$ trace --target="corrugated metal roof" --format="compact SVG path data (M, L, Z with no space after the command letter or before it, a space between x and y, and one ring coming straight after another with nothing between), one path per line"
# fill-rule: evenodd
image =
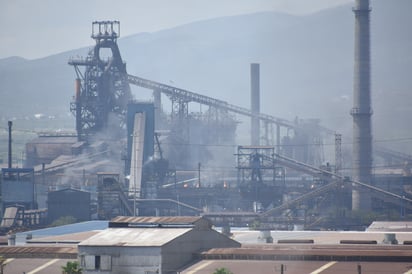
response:
M325 261L305 261L303 259L285 261L285 259L279 260L225 260L221 259L211 260L202 260L191 265L179 271L182 274L209 274L214 272L220 268L225 268L232 272L230 273L243 274L255 273L264 274L282 273L282 267L285 274L300 273L359 273L361 272L356 271L357 265L360 265L363 271L361 273L405 273L410 269L410 262L366 262L364 261L348 263L350 262L338 262L333 258L331 262Z
M50 137L44 136L42 137L38 137L28 142L29 146L31 144L73 144L77 143L77 137L75 136L68 136L60 137L52 136Z
M202 219L202 217L182 216L160 217L138 217L122 216L118 216L114 218L109 222L116 223L146 223L167 224L194 224L200 220Z
M4 268L4 273L11 274L33 273L39 274L62 273L62 266L64 266L70 261L74 261L76 258L10 258L5 261L6 266Z
M365 230L368 231L375 231L392 232L403 231L407 232L411 232L412 230L412 222L408 221L394 221L390 222L380 221L375 221Z
M6 246L0 247L0 256L7 258L77 258L77 246L73 245L45 246L29 246Z
M122 216L118 216L111 220L108 226L113 228L138 227L147 227L151 226L152 228L156 227L171 228L176 228L191 227L202 230L209 229L213 226L209 219L202 217L185 216L159 217L136 217Z
M89 221L72 224L55 227L51 227L40 229L18 233L16 234L18 238L23 237L21 238L26 238L29 233L34 239L40 237L45 237L63 235L76 233L92 231L97 230L102 230L106 229L108 225L108 221L96 220L94 221Z
M360 244L344 245L299 245L295 244L283 245L270 244L268 245L255 245L243 246L240 248L214 248L200 253L200 257L203 259L215 259L219 258L234 259L267 259L264 255L283 256L290 256L294 255L301 256L347 256L394 257L406 257L410 258L412 255L412 250L409 246L399 245L364 245ZM250 256L248 257L241 257L243 256Z
M162 246L178 237L183 235L191 230L191 228L109 228L80 243L79 246L120 246L139 247L137 246L146 247L158 247Z
M27 240L27 243L34 244L32 243L41 244L46 244L50 243L61 244L71 243L76 244L93 236L102 231L100 230L92 230L94 231L89 231L59 235L44 237L36 238L31 240Z

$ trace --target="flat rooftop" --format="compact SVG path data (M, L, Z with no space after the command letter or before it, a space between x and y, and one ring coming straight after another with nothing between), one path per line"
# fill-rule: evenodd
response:
M360 267L362 274L399 274L412 274L412 245L404 243L412 243L412 232L398 230L398 226L406 226L406 224L386 224L377 224L378 231L359 232L355 231L270 231L270 235L273 239L273 243L266 243L264 237L268 236L268 231L254 231L246 229L232 229L232 238L242 244L242 248L217 248L197 253L192 264L180 270L182 274L208 274L213 273L216 269L224 267L237 274L265 273L281 273L282 267L285 274L320 273L324 274L347 273L358 273ZM87 239L100 238L105 234L101 231L108 227L108 221L93 221L59 227L27 232L18 234L18 238L23 238L30 234L33 238L18 245L0 247L0 254L8 260L4 273L61 273L61 267L69 261L77 260L77 243ZM165 243L172 235L170 233L162 234L170 229L164 228L155 228L148 231L144 228L130 228L134 233L153 234L160 235L160 242ZM388 234L394 234L399 244L390 244L382 242ZM375 242L374 244L356 244L356 241ZM175 228L177 233L183 233L187 228ZM341 244L340 241L355 241L351 244ZM110 238L114 236L108 228L108 234ZM115 228L118 232L124 228ZM172 224L177 220L170 220ZM149 220L140 220L145 223ZM396 231L386 231L392 229Z
M266 261L244 260L239 260L235 261L231 260L202 260L181 271L180 274L208 274L212 273L219 268L225 268L236 274L248 274L252 273L267 274L281 273L282 266L285 274L308 274L306 273L317 274L357 273L368 274L412 274L412 265L408 262L401 263L373 262L349 262L327 261Z
M375 241L379 244L381 244L385 238L385 234L392 233L394 234L399 244L402 244L406 241L412 241L412 232L408 232L402 231L398 232L388 231L367 231L363 232L359 231L271 231L270 235L273 239L273 243L276 243L280 240L313 240L315 244L319 244L326 245L330 244L334 245L338 244L343 240L360 240ZM258 231L254 231L245 229L239 230L232 230L232 238L237 241L243 244L258 244L266 242L262 237L262 233Z
M384 274L412 274L412 265L409 260L412 256L412 245L404 245L404 242L412 241L412 232L390 232L386 231L372 232L340 231L271 231L270 234L273 239L273 243L265 243L264 233L267 237L268 232L251 231L244 229L234 229L232 238L242 243L242 248L218 248L205 251L198 254L198 260L193 264L181 270L181 274L203 274L212 273L217 269L223 267L236 274L261 273L259 274L280 273L282 268L286 274L316 273L329 274L341 273ZM386 233L394 233L398 244L383 244ZM376 244L356 244L357 241L362 242L376 242ZM353 241L353 244L340 244L341 241ZM289 242L297 242L283 244L277 242ZM299 245L299 241L308 243Z

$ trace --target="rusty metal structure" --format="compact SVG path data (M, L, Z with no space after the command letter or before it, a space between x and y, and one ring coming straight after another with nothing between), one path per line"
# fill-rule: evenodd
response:
M333 201L333 195L340 193L337 189L353 190L353 204L365 201L357 198L368 192L373 192L374 197L384 198L399 206L411 200L370 185L370 170L362 168L366 163L371 164L367 159L370 146L370 106L363 101L371 95L367 91L369 78L361 74L368 74L369 61L367 57L369 53L363 46L356 51L355 88L357 92L354 107L351 112L354 120L354 136L357 153L354 158L355 172L353 180L347 179L342 173L341 135L320 125L320 120L314 119L289 121L260 112L259 64L251 64L251 109L241 107L191 91L127 74L116 40L119 36L119 22L115 21L93 22L92 37L97 43L85 59L70 59L69 64L74 66L77 75L75 99L70 108L76 116L76 127L80 141L87 141L92 136L109 128L112 118L116 119L114 130L118 136L124 136L124 124L128 126L128 140L131 136L129 125L125 118L132 114L128 113L127 103L134 104L129 84L153 91L154 118L146 121L151 125L150 130L162 133L155 133L158 152L163 163L168 163L175 169L170 173L167 166L162 164L163 174L173 174L174 178L156 180L154 174L156 156L153 150L153 158L147 155L143 172L143 182L154 195L143 195L130 204L130 196L124 195L118 208L136 214L136 205L144 212L167 212L179 215L184 208L196 214L200 209L210 207L249 210L252 204L262 204L261 221L274 221L274 215L289 212L283 219L299 218L306 205L320 207ZM238 121L235 115L243 116L251 120L251 146L238 146L236 173L232 172L224 179L220 176L215 177L213 186L205 185L201 173L201 167L226 163L233 160L233 151L236 147L235 136ZM356 24L357 35L364 38L356 43L364 45L369 34L364 32L369 10L362 1L358 1L354 10L356 17L363 23ZM335 167L324 163L323 140L325 136L335 136ZM112 190L103 188L103 180L99 177L100 192L108 194L99 201L103 213L100 217L115 216L109 211ZM171 111L168 115L162 111L162 96L167 97L171 104ZM193 102L207 108L202 112L190 112L190 106ZM119 196L123 185L118 177L115 191ZM112 55L107 60L103 58L102 51L108 49ZM366 209L370 199L366 199L362 209ZM80 71L79 66L86 66L84 74ZM154 147L153 140L144 140L150 142L149 146Z
M133 215L133 211L127 197L126 192L120 181L118 174L104 173L98 173L98 182L97 189L98 197L97 210L98 218L102 220L111 219L117 216L128 216Z
M253 142L257 143L260 139L267 145L273 145L276 139L276 146L279 150L282 141L280 132L281 128L285 128L295 141L299 135L299 142L313 143L311 135L315 132L321 132L316 126L308 133L305 125L264 114L259 112L259 64L252 64L251 68L253 109L242 108L217 99L212 98L193 92L127 74L126 67L121 57L117 42L120 32L120 21L94 21L92 25L92 37L96 43L86 58L71 58L68 63L74 67L77 76L75 96L70 108L76 118L76 128L79 141L89 141L90 137L100 132L110 132L114 137L123 136L125 127L125 118L127 110L127 103L131 101L132 97L129 84L149 89L153 91L156 110L156 129L164 129L170 131L168 143L175 144L167 149L169 156L173 155L170 161L181 167L190 167L190 163L206 162L212 158L204 147L211 144L220 145L234 145L235 133L238 122L234 115L237 114L249 117L253 120ZM171 112L169 118L161 113L161 95L165 95L171 100ZM203 113L189 113L189 103L198 103L209 108ZM320 162L313 159L298 159L309 163ZM311 145L310 149L315 150L320 148ZM260 136L260 129L261 125L264 133ZM317 154L304 152L306 156ZM289 151L299 148L290 146ZM80 67L85 67L85 72L81 71ZM293 145L290 138L288 145ZM109 52L109 56L103 55ZM276 138L274 133L276 128Z
M275 151L273 146L238 146L236 157L237 159L237 172L239 187L242 197L249 202L262 203L263 207L267 207L269 204L278 205L283 201L282 196L284 192L285 182L285 171L284 167L275 164Z
M153 81L136 76L128 75L128 79L130 84L152 90L155 93L165 94L172 101L171 126L171 130L177 134L175 143L179 144L180 149L186 149L184 145L191 142L188 132L193 132L193 130L188 130L191 124L190 120L195 121L194 124L198 125L200 120L206 121L205 125L211 126L205 132L210 139L209 144L222 144L221 141L226 139L226 144L234 144L234 136L237 122L234 117L235 114L248 117L259 122L255 128L261 124L263 131L263 135L253 138L258 139L262 139L265 145L276 145L277 149L282 153L291 153L297 157L301 161L313 164L318 164L322 162L323 155L322 146L322 139L325 134L330 135L331 131L320 126L318 120L300 120L290 121L265 114L234 105L222 100L216 99L187 90ZM188 112L188 103L197 103L209 107L205 115L197 116ZM281 137L281 129L287 132L286 136ZM188 152L182 153L182 158L187 157ZM280 149L283 144L288 151ZM309 146L303 146L306 144L313 144ZM256 100L256 106L259 100ZM225 130L219 130L220 127ZM157 94L154 98L158 98Z
M150 119L149 124L156 123L150 128L167 132L162 141L157 140L158 145L162 145L165 157L174 168L191 170L218 159L223 163L231 161L235 144L235 134L238 122L235 115L247 116L252 120L251 141L256 148L251 150L244 146L238 152L238 183L243 189L244 196L249 202L279 205L282 201L285 171L273 158L274 152L291 157L301 162L318 166L323 162L322 139L324 133L331 134L320 126L318 120L299 120L291 121L260 113L259 64L251 64L251 110L230 104L226 102L183 89L127 74L125 65L121 58L117 42L120 32L120 23L116 21L97 21L92 23L92 37L97 43L86 58L70 59L68 63L76 69L76 94L70 108L76 116L76 127L79 141L89 141L90 137L106 130L111 124L110 118L117 118L115 125L109 132L117 132L116 136L124 136L124 124L128 125L128 134L130 135L129 123L126 121L127 106L133 100L129 84L148 89L153 92L155 111L155 119ZM162 112L162 95L167 97L171 103L171 112L168 116ZM195 103L208 107L203 113L193 113L188 110L191 103ZM126 166L130 166L130 148L128 147ZM112 52L110 57L104 60L103 51ZM261 141L266 144L266 149L259 147ZM270 196L273 192L277 193L276 199ZM80 69L81 65L85 67L84 74ZM200 167L198 179L200 187ZM151 180L142 183L152 184ZM286 132L282 137L281 131ZM146 142L153 143L153 139ZM142 173L147 175L147 170ZM251 160L254 156L256 161Z
M117 43L117 39L120 35L120 21L96 21L92 23L92 37L96 43L95 47L91 50L86 58L82 59L70 59L68 63L74 67L77 75L76 84L76 93L70 109L75 114L76 120L76 128L78 135L78 139L82 141L87 141L88 137L104 130L109 127L120 128L124 127L126 108L127 103L132 99L127 79L126 66L121 57ZM84 75L80 69L82 65L85 69ZM110 55L104 56L110 50ZM113 132L121 132L119 129Z

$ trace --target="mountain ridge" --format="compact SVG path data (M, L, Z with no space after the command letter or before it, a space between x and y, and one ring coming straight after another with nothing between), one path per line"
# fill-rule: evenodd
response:
M297 116L301 118L320 118L326 126L350 136L352 120L349 114L351 107L353 72L353 42L354 17L349 4L303 16L298 16L267 12L205 20L151 33L140 33L119 38L118 42L122 58L126 62L128 73L183 88L237 105L249 108L250 76L250 63L261 63L261 109L264 113L292 120ZM412 112L408 106L412 84L409 73L412 69L412 61L408 54L412 41L408 26L412 24L407 12L411 1L396 0L397 5L387 3L383 0L372 1L371 25L372 41L372 88L374 131L379 138L401 135L405 136L412 135L412 131L405 127L407 118ZM35 113L46 110L67 114L74 87L75 72L67 63L70 56L86 56L90 46L35 60L16 59L12 62L0 59L0 95L11 103L1 103L0 116L4 117L21 113L20 106L25 105L24 111ZM134 94L150 97L150 92L139 91Z

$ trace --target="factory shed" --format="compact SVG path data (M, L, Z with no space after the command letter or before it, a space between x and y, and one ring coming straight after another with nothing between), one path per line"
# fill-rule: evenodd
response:
M80 243L78 247L79 260L84 273L125 273L175 273L194 260L197 252L217 247L240 247L241 244L212 229L211 224L208 220L201 217L119 217L112 220L109 224L109 228Z
M80 146L77 143L77 137L72 134L52 135L42 134L42 135L31 141L26 144L25 152L26 154L26 161L25 165L29 167L44 164L42 163L49 164L56 158L61 155L72 155L73 151L72 145Z
M61 217L67 216L71 216L75 218L77 222L88 221L91 219L91 210L90 206L91 200L91 194L88 192L87 192L69 188L51 192L48 193L48 218L49 224Z

